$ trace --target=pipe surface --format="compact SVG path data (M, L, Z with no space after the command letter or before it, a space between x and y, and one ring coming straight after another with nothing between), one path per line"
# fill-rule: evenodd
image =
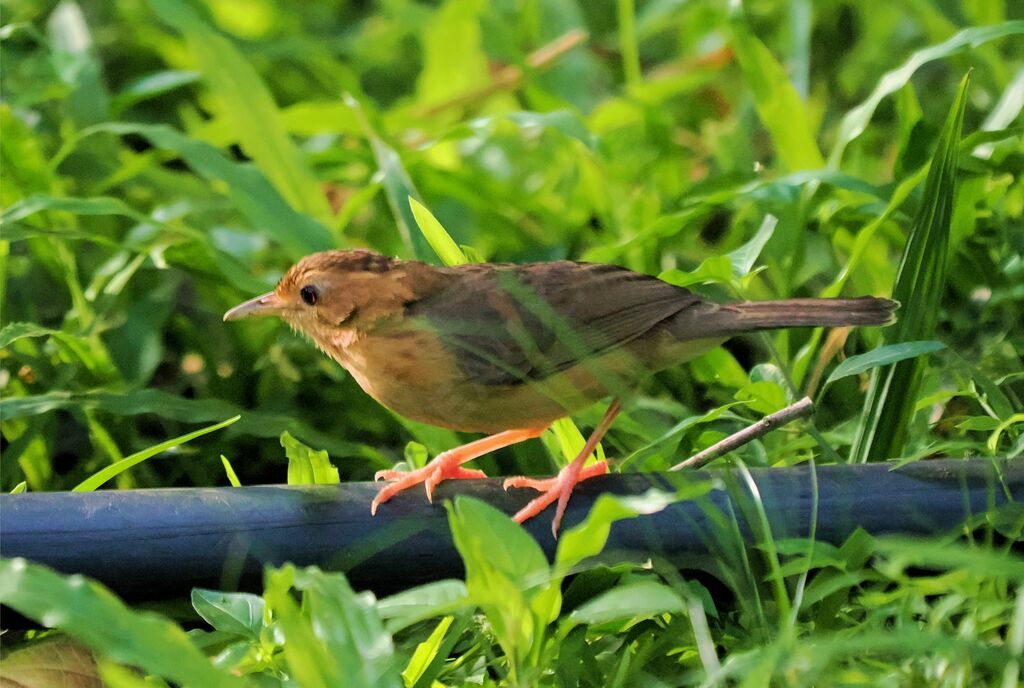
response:
M258 589L263 565L290 562L346 572L354 587L386 593L433 580L462 576L462 564L450 537L444 501L460 493L478 498L511 515L536 493L526 490L503 491L500 479L448 481L439 486L430 505L420 489L401 494L370 517L369 504L381 484L355 483L327 486L271 486L113 490L67 493L28 493L0 496L0 557L24 557L66 573L81 573L100 581L130 600L165 599L186 593L193 586L227 589ZM815 478L818 489L816 538L838 545L859 526L872 534L945 534L990 506L1024 500L1024 461L976 460L922 460L894 469L892 464L840 465L750 469L749 474L765 510L774 538L808 536L812 524ZM583 520L600 494L639 495L653 488L703 496L679 501L654 514L617 522L612 528L605 554L642 561L654 556L700 569L699 559L716 557L731 533L749 543L757 532L751 486L738 470L708 470L684 473L606 475L578 485L567 510L562 532ZM525 525L550 557L554 551L549 510Z

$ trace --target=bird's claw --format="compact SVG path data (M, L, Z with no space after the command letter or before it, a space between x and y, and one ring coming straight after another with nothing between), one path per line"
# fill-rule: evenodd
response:
M450 479L477 479L487 477L483 471L463 468L452 454L446 452L439 455L432 461L422 468L407 472L394 470L380 470L375 475L375 481L382 480L393 481L378 492L371 504L371 515L375 515L378 507L399 493L423 482L428 502L432 502L433 491L440 482Z
M562 469L556 477L539 479L520 476L506 479L503 484L505 490L511 487L532 489L542 492L539 496L530 501L511 518L518 523L522 523L542 512L555 501L560 500L552 525L552 533L556 537L569 497L575 485L582 481L608 472L607 461L599 461L582 468L574 481L568 474L569 467Z

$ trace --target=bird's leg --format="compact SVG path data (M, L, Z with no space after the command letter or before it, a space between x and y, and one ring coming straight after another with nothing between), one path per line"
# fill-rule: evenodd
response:
M505 488L512 487L528 487L543 492L513 516L513 520L520 523L539 514L557 499L558 503L552 525L552 533L556 537L565 510L573 489L578 482L607 472L607 463L602 461L583 468L586 460L606 433L621 410L621 403L616 399L609 407L577 457L554 478L541 480L520 477L507 479L504 484Z
M407 472L392 470L378 471L375 475L375 480L390 480L394 481L380 490L371 505L371 514L375 514L379 505L390 500L394 495L422 482L425 487L428 501L432 501L432 493L437 484L446 479L461 479L486 477L482 471L461 468L464 463L494 451L520 442L538 437L547 429L546 427L510 430L477 440L441 453L423 468Z

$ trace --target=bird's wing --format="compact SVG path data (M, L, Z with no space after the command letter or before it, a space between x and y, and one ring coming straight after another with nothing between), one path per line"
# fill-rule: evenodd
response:
M648 332L659 323L702 301L689 291L617 266L566 262L519 265L483 265L452 268L445 287L406 305L406 317L435 332L458 356L460 368L467 377L478 384L505 385L543 379L590 357L615 349Z

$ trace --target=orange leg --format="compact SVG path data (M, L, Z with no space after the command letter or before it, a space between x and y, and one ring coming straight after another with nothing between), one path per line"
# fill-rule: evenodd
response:
M583 464L606 433L621 410L621 403L616 399L609 407L602 419L589 438L580 454L554 478L541 480L520 477L505 480L504 487L528 487L542 491L542 494L530 502L512 517L520 523L539 514L557 499L558 503L552 525L552 533L556 537L566 507L574 487L579 481L608 472L606 462L599 462L585 468Z
M420 483L424 484L428 500L432 502L432 493L437 484L446 479L465 479L486 477L482 471L461 468L464 463L504 447L538 437L545 431L546 427L528 429L508 430L441 453L423 468L407 472L392 470L383 470L375 473L375 480L388 480L395 481L380 490L371 505L371 514L375 514L379 505L388 501L398 493Z

